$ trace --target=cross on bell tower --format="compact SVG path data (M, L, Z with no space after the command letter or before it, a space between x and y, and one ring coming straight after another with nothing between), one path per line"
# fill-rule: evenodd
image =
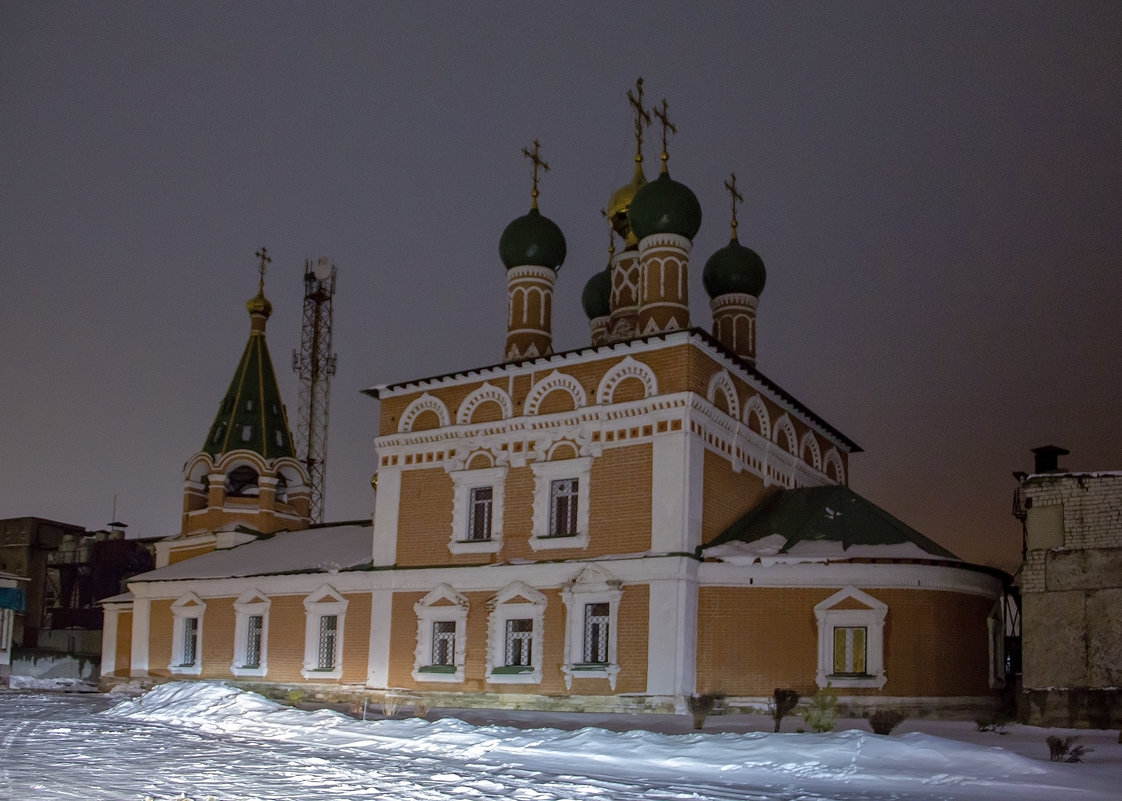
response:
M538 185L539 179L539 168L547 172L550 169L549 164L542 159L540 155L540 143L536 138L533 142L534 148L532 152L525 146L522 150L523 155L530 159L532 165L532 207L537 208L537 199L539 195Z

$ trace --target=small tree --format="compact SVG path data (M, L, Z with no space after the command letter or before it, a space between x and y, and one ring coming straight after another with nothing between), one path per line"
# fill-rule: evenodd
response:
M687 705L693 720L693 729L698 730L703 728L704 721L715 708L719 702L726 697L723 693L706 693L701 695L691 694L687 700Z
M817 732L828 732L834 729L837 715L836 710L837 698L829 692L820 691L812 697L809 704L802 712L803 719L810 728Z
M770 711L774 722L774 730L776 733L780 732L781 724L782 719L793 711L799 700L799 695L795 690L776 688L773 693Z

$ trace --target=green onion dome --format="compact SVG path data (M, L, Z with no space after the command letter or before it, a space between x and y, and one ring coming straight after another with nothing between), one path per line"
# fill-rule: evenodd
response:
M701 208L696 196L687 186L671 179L668 172L663 171L657 179L639 188L632 201L629 212L631 230L639 240L656 233L670 233L680 235L692 240L701 225Z
M611 285L611 273L610 268L596 272L587 282L582 292L581 300L584 311L589 320L609 315L611 311L610 305Z
M500 258L507 269L527 265L542 266L557 270L564 260L566 253L566 242L560 229L553 221L542 215L535 205L527 214L514 220L506 227L501 236L499 246Z
M761 257L753 250L740 244L735 234L728 244L711 255L704 266L702 277L704 287L708 295L713 298L732 293L741 293L759 297L766 282L766 269Z

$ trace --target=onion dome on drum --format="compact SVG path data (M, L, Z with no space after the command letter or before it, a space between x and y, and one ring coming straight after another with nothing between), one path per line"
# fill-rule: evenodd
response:
M610 268L595 273L587 282L582 292L581 300L583 309L588 319L593 320L610 314L611 275Z
M740 244L736 237L734 228L734 234L728 245L713 253L706 263L702 275L703 285L711 299L728 294L739 293L759 297L766 283L766 268L760 256L753 250Z
M535 204L527 214L512 221L504 230L500 239L499 250L500 258L507 269L519 266L531 265L546 267L557 270L563 262L566 255L566 242L561 230L553 221L541 214Z
M638 239L657 233L667 233L681 235L691 240L700 228L702 213L697 197L687 186L670 178L664 163L664 170L657 179L642 186L636 193L629 210L629 219L631 230Z

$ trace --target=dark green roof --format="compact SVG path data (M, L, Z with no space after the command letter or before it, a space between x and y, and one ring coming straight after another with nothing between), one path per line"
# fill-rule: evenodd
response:
M668 172L663 171L655 181L646 184L637 191L628 212L631 229L638 240L655 233L670 233L680 235L692 240L700 228L702 217L701 207L694 193L685 185L671 179Z
M501 234L499 247L500 257L507 269L529 265L542 266L557 270L563 262L566 255L566 242L560 229L553 221L541 214L535 205L527 214L512 221Z
M843 485L826 486L779 490L734 523L704 548L708 548L730 542L751 543L776 534L786 539L779 553L788 553L797 545L810 541L840 543L844 551L855 545L868 546L911 544L935 557L957 559L954 555Z
M295 456L295 450L267 345L262 321L259 329L253 330L229 387L221 403L202 450L213 457L234 450L243 449L258 453L267 460Z
M703 285L708 295L713 299L729 293L742 293L759 297L766 282L766 269L760 256L753 250L740 244L734 236L727 245L711 255L706 263L702 275Z
M611 311L610 299L611 291L611 275L610 267L594 274L586 284L582 292L581 302L585 313L589 320L609 315Z

